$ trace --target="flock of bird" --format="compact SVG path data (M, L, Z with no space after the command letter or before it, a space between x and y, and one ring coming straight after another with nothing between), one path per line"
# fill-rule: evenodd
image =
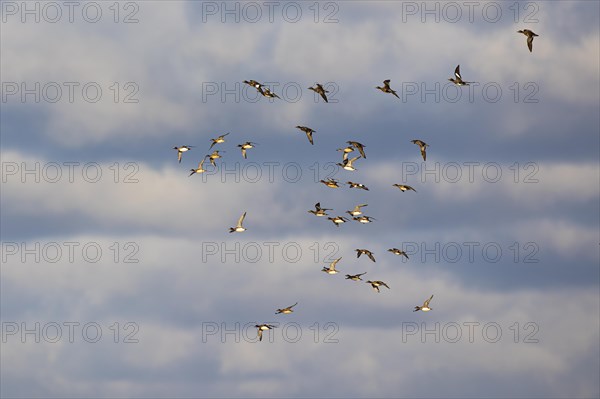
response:
M336 150L342 153L342 161L336 164L343 169L352 172L356 170L354 163L360 159L366 159L365 145L356 141L348 140L345 147ZM321 207L320 201L308 212L317 217L326 217L337 227L351 220L343 216L330 217L327 212L334 209ZM197 168L190 169L190 176L206 172L203 165L207 157L212 166L216 166L215 160L222 158L221 151L215 150L210 154L205 155L199 163ZM351 216L353 220L363 224L371 223L375 218L364 215L361 209L369 204L358 204L352 209L345 212ZM269 98L281 98L267 87L255 80L245 80L242 82L253 87L263 96ZM471 82L463 80L460 71L460 65L457 65L454 72L454 77L447 79L458 86L468 86ZM321 96L324 101L328 103L327 93L330 93L319 82L308 88ZM229 233L240 233L247 230L243 225L246 215L245 211L239 218L235 227L229 227ZM383 80L383 86L375 86L376 89L399 98L396 91L390 87L391 79ZM339 257L326 266L322 268L322 272L333 275L338 273L336 266L343 257ZM532 53L533 45L533 38L539 36L530 30L524 29L517 32L526 35L528 49ZM307 126L297 125L296 128L305 133L310 144L314 145L313 133L317 131ZM429 145L420 139L415 139L410 141L419 147L422 159L426 161L426 152ZM247 141L237 145L241 152L243 158L247 159L247 150L254 148L257 143ZM370 284L374 291L380 293L380 287L390 288L388 284L380 280L369 280L364 283ZM262 342L263 332L275 328L274 325L264 323L255 325L258 332L258 339ZM191 150L194 146L185 145L172 148L177 151L178 161L180 164L183 154ZM421 306L415 306L413 312L420 311L427 312L431 310L430 301L434 298L432 294ZM376 262L373 252L367 249L355 249L358 258L365 254L372 262ZM340 188L340 183L335 179L329 178L319 181L329 188ZM210 151L214 146L226 142L225 137L231 133L227 133L211 139ZM345 279L353 281L363 281L361 277L368 272L363 272L356 274L346 274ZM410 191L418 192L412 187L405 184L396 183L392 185L403 192ZM347 181L348 188L355 188L369 191L368 187L361 183ZM290 314L298 303L276 310L276 314ZM391 248L386 251L410 259L406 252L397 248ZM359 155L351 158L349 154L357 150Z

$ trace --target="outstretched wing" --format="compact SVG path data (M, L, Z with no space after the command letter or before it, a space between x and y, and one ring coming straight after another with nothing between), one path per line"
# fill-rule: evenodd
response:
M455 71L454 73L457 79L462 80L462 78L460 74L460 65L457 65L456 69L455 67Z
M429 307L429 304L433 297L433 295L431 295L431 297L424 302L423 307Z
M239 219L237 223L237 227L242 227L242 224L246 215L246 212L244 212Z

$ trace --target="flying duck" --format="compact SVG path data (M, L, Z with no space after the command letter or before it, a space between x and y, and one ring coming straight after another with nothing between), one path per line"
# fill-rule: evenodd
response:
M245 160L247 158L246 154L246 150L249 149L254 148L254 145L256 145L256 143L250 142L245 142L245 143L237 145L241 150L242 155Z
M211 139L212 142L210 148L209 146L209 150L216 144L220 144L224 142L226 142L225 141L224 137L231 133L229 133L229 132L225 134L213 139Z
M330 91L325 90L321 84L317 83L315 83L315 87L311 87L307 88L309 89L320 95L327 104L328 102L328 100L325 93L327 93Z
M368 206L368 204L358 204L360 205L356 205L352 211L345 211L352 216L357 216L362 214L362 212L360 208L363 207Z
M230 227L229 233L237 232L243 232L246 230L242 225L243 222L246 215L246 212L244 212L239 219L237 223L236 227Z
M356 157L348 159L346 153L344 153L345 158L343 162L341 163L337 163L337 165L341 167L345 170L351 171L355 171L357 169L353 166L353 162L357 160L362 157L360 155Z
M266 331L277 327L269 324L261 324L259 325L255 325L255 326L258 330L258 335L259 341L262 341L263 333L263 331Z
M426 143L418 139L417 139L410 141L414 144L419 146L420 148L421 154L424 161L426 160L426 149L429 145Z
M324 216L328 216L329 215L325 212L333 209L325 208L321 208L320 206L320 202L319 202L315 204L315 210L308 210L308 212L313 214L316 216L320 217Z
M417 191L412 187L408 185L396 184L394 184L392 185L398 188L403 192L411 190L415 192Z
M368 187L361 183L357 183L349 181L345 183L349 185L349 188L355 188L362 189L368 191L369 191Z
M530 52L532 52L533 44L533 38L539 36L532 31L528 29L524 29L522 30L517 31L517 33L521 33L527 36L527 45Z
M358 221L363 224L366 224L371 223L372 220L376 220L375 219L369 216L361 216L359 217L353 217L353 220Z
M455 79L453 78L449 78L448 80L459 86L465 86L470 84L468 83L472 83L474 82L469 82L463 81L460 72L460 65L456 65L458 66L455 68L454 76L455 74Z
M216 166L215 162L213 161L216 159L222 158L221 154L219 154L219 150L215 150L212 154L205 156L209 158L210 163L214 166Z
M370 281L370 280L365 283L370 283L372 287L375 291L379 293L380 291L379 287L382 286L384 286L389 289L390 288L385 282L377 280L375 281Z
M178 147L174 147L172 148L178 151L178 162L181 163L182 155L185 152L189 151L194 146L189 146L183 145L185 146Z
M332 188L339 188L338 182L337 180L332 178L328 178L327 180L321 180L319 181L327 186L327 187Z
M387 250L388 251L396 255L403 256L407 258L405 259L409 259L409 258L405 251L403 251L397 248L392 248Z
M366 156L364 151L364 147L366 147L366 146L356 141L347 141L347 145L348 144L357 149L362 157L366 159Z
M376 86L376 89L378 89L385 93L390 93L399 98L399 97L396 92L392 88L391 90L390 84L389 86L391 80L389 79L383 81L384 86L382 87Z
M269 88L265 87L261 87L259 90L259 91L264 97L271 98L276 98L280 99L280 97L276 94L271 91L270 90Z
M191 172L189 176L191 176L194 174L198 174L202 173L206 171L203 167L203 164L206 158L206 157L199 162L198 167L199 168L194 169L190 169L190 173Z
M355 249L355 250L357 253L357 258L360 258L361 255L364 254L368 256L373 262L377 262L376 261L372 252L366 249Z
M282 314L280 313L287 314L291 313L294 311L291 309L299 303L297 302L293 305L289 306L285 308L279 309L276 310L276 314Z
M355 281L362 281L361 276L367 273L368 272L362 272L364 273L355 274L357 275L352 275L346 274L345 278L348 279Z
M339 227L339 225L348 221L348 219L344 217L337 216L333 218L329 217L327 219L332 221L336 227Z
M299 125L295 127L306 133L306 135L311 145L314 145L313 138L313 133L316 132L316 131L308 127Z
M329 267L323 267L322 271L327 273L330 274L337 274L338 272L335 268L336 264L343 258L341 257L337 259L330 263Z
M431 310L433 309L429 307L429 304L431 300L433 297L433 295L431 295L431 297L424 302L422 306L415 306L415 308L413 311L415 312L420 310L426 312Z

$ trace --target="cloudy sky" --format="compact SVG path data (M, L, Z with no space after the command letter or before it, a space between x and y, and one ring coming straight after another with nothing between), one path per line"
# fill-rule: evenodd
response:
M593 1L478 2L437 3L383 1L263 2L138 1L124 2L3 2L1 6L1 253L0 306L2 326L0 388L1 397L211 397L445 398L482 397L594 398L600 396L600 169L600 3ZM367 158L355 161L356 172L337 167L347 140L363 142ZM351 219L340 227L307 212L319 201L331 216L345 215ZM200 175L188 176L201 159L217 148L224 156ZM362 225L344 213L359 203L374 222ZM253 78L282 97L270 100L242 82ZM469 87L457 87L448 81L458 63ZM307 88L318 81L329 90L329 104ZM537 32L531 54L519 29ZM388 78L400 98L374 89ZM319 270L341 256L338 274L329 275ZM247 141L258 143L244 160L237 145ZM255 323L277 326L258 341ZM245 211L244 233L227 232ZM366 280L382 280L391 288L375 292ZM174 146L193 145L179 164ZM413 138L429 143L425 163ZM341 182L337 190L318 183L329 176ZM315 129L313 146L296 126ZM430 312L412 312L433 294ZM355 253L361 248L372 250L376 263ZM229 132L225 142L210 148L210 139ZM275 314L275 310L299 302L291 314ZM393 247L406 250L409 260L386 251ZM369 191L348 188L347 180L365 184ZM346 274L365 273L360 282L344 279ZM402 192L391 185L410 184L416 191Z

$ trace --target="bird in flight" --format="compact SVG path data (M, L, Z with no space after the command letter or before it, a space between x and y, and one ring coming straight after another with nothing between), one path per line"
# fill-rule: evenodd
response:
M415 192L417 191L412 187L408 185L396 184L394 184L392 185L398 188L403 192L405 192L411 190Z
M372 220L377 220L372 217L368 216L361 216L359 217L353 217L353 220L358 221L363 224L367 224L372 222Z
M262 87L259 91L264 97L271 98L276 98L280 99L280 97L276 94L271 91L270 90L269 88L265 87L263 89Z
M463 81L463 80L460 73L460 65L457 65L454 72L455 78L449 78L448 80L459 86L464 86L468 85L474 82L469 82Z
M403 256L407 258L405 259L409 259L409 258L405 251L403 251L397 248L390 248L392 249L388 249L388 251L394 254L399 256Z
M361 183L357 183L349 181L345 183L349 185L349 188L355 188L362 189L368 191L369 191L368 187Z
M311 145L314 145L313 138L313 133L316 132L316 131L308 127L299 125L295 127L306 133L306 135Z
M315 204L315 210L308 210L308 212L313 214L316 216L320 217L324 216L328 216L329 215L325 212L333 209L325 208L321 208L320 203L321 202L319 202Z
M231 133L227 133L215 138L210 140L212 141L210 148L209 146L209 150L216 144L220 144L225 142L224 136L225 138L226 136Z
M361 255L364 254L368 256L373 262L376 262L375 258L372 252L366 249L355 249L355 250L357 253L357 258L360 258Z
M533 46L533 38L539 36L532 31L528 29L524 29L522 30L517 31L517 33L521 33L527 36L527 45L530 52L532 52Z
M426 160L426 149L429 145L426 143L418 139L417 139L410 141L414 144L419 146L420 148L421 154L424 161Z
M347 144L357 149L362 157L366 159L366 156L364 151L364 147L366 147L366 146L356 141L347 141Z
M370 280L365 283L370 283L373 289L378 293L380 292L379 286L384 286L389 289L391 288L385 283L385 282L377 280L375 281L370 281Z
M329 267L323 267L322 271L327 273L330 274L337 274L338 272L335 268L337 263L343 258L341 257L337 259L330 263Z
M352 216L357 216L362 214L362 212L360 208L363 207L368 206L368 204L357 204L352 211L345 211Z
M181 163L182 155L185 152L189 151L194 146L190 146L184 145L185 146L178 147L174 147L172 148L178 151L177 156L178 154L178 162Z
M431 297L424 302L422 306L415 306L415 308L413 311L415 312L420 310L426 312L432 310L429 305L430 302L433 297L433 295L431 295Z
M289 306L285 308L279 309L276 310L276 314L282 314L280 313L287 314L291 313L294 311L291 309L299 303L297 302L293 305Z
M348 219L344 217L337 216L333 218L329 217L328 216L328 220L331 220L337 228L339 225L348 221Z
M213 161L216 159L222 158L222 156L223 155L219 154L219 150L215 150L212 154L208 155L205 156L208 157L211 164L211 165L216 166L216 163Z
M353 275L346 274L345 278L348 279L355 281L362 281L361 276L367 273L368 272L364 272L362 273L361 273Z
M321 180L319 181L327 186L327 187L332 188L339 188L338 182L337 180L332 178L328 178L327 180Z
M245 143L237 145L241 150L242 155L245 160L247 157L246 152L248 149L255 148L253 147L257 144L256 143L250 142L245 142Z
M194 169L195 168L190 169L190 173L191 172L189 176L191 176L194 174L200 174L206 171L203 167L203 164L206 158L205 156L199 163L198 168Z
M263 331L266 331L277 327L269 324L261 324L259 325L255 325L255 326L258 330L258 335L259 341L262 341L263 333Z
M355 171L357 169L353 166L353 162L357 160L362 157L360 155L356 157L348 159L346 153L344 153L344 158L343 162L339 163L336 164L341 167L345 170L351 171Z
M376 89L378 89L385 93L390 93L398 98L400 97L396 94L398 93L392 89L391 90L390 84L391 80L389 79L383 81L384 87L376 86Z
M330 91L325 90L321 84L317 83L316 82L314 87L310 87L307 89L309 89L320 95L327 104L329 102L325 93L327 93Z
M244 212L239 219L237 223L236 227L230 227L229 231L230 233L237 232L243 232L247 229L243 227L242 224L246 215L246 212Z

